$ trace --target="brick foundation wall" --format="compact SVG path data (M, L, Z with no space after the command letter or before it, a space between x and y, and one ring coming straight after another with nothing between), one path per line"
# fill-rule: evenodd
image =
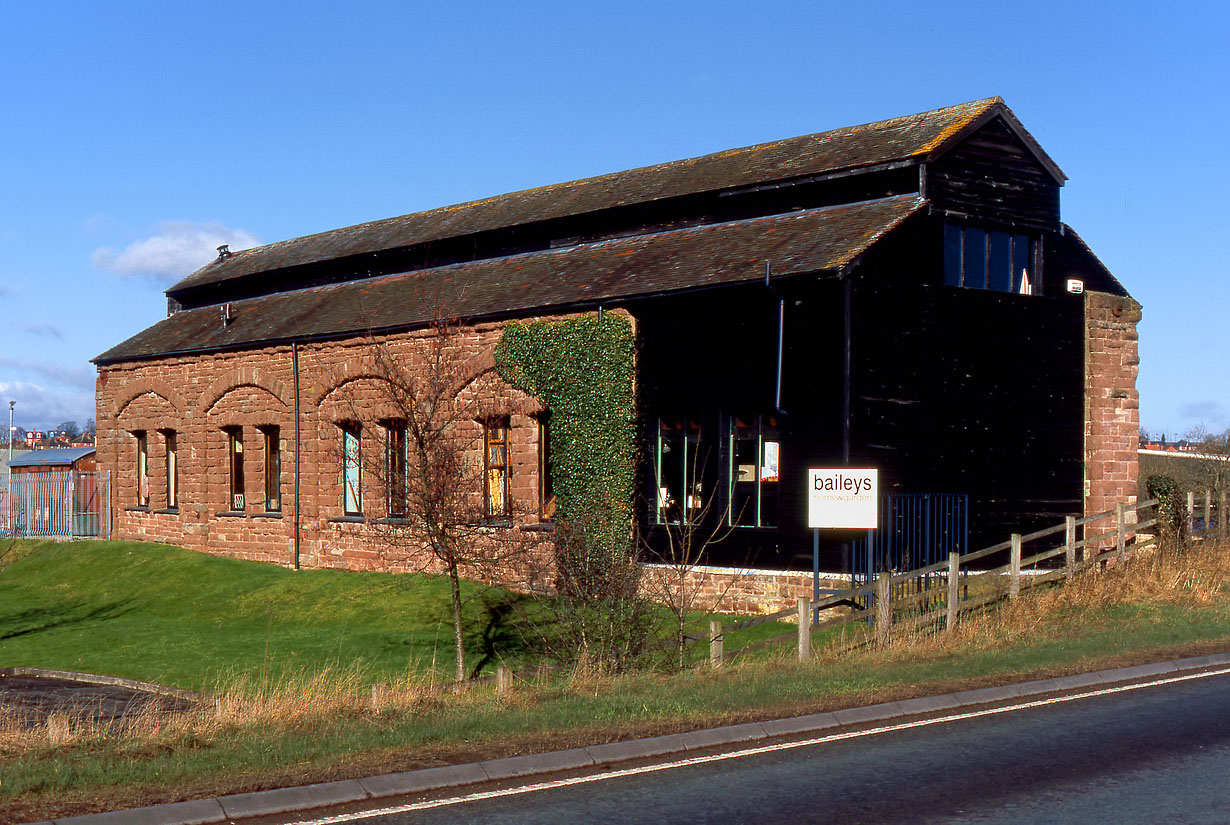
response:
M813 575L809 572L774 570L760 570L696 566L684 571L667 565L645 565L642 581L642 590L648 597L665 602L667 592L677 594L682 586L686 598L692 599L691 609L745 615L763 615L796 606L799 597L813 598ZM824 589L848 589L850 577L829 573L821 573L820 585Z
M1084 513L1089 515L1114 509L1117 502L1134 503L1137 496L1139 429L1139 397L1136 384L1139 366L1137 325L1141 317L1141 306L1130 298L1088 291L1085 295L1085 330Z

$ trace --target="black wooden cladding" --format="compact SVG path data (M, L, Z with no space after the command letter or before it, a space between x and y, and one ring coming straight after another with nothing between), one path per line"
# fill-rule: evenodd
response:
M906 492L968 492L971 496L971 547L1003 540L1012 532L1027 532L1080 512L1083 474L1083 305L1079 298L1026 296L921 284L908 285L870 279L858 283L854 295L854 327L852 337L852 463L881 467L881 485Z
M877 466L884 491L970 493L971 548L1003 541L1012 532L1028 532L1081 511L1083 474L1083 300L1067 293L1027 296L940 285L940 221L919 216L903 225L867 255L852 277L850 347L850 466ZM710 291L701 297L664 299L638 303L638 390L643 451L640 459L643 525L651 521L655 427L658 416L696 416L708 437L703 448L704 485L718 513L725 505L729 414L773 412L778 298L761 284ZM812 543L806 523L806 473L810 467L842 467L844 316L844 285L834 278L798 277L777 284L787 298L781 422L780 517L777 529L736 528L704 554L705 563L809 570ZM860 534L824 530L821 564L827 570L847 568L842 544ZM650 527L646 534L659 550L665 547L664 527Z
M1059 183L1001 118L996 118L926 168L926 195L938 210L956 219L977 224L1048 231L1059 229Z

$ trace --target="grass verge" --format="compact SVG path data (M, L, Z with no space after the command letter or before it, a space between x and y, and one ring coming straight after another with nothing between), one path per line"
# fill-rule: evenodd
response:
M1205 545L1181 556L1156 554L1124 567L1082 576L1067 586L1030 592L1004 609L969 619L952 635L917 634L897 639L886 648L838 656L830 648L811 663L799 664L786 654L750 657L718 672L697 669L680 674L638 673L612 680L574 676L562 682L527 680L504 696L485 686L453 694L428 675L404 671L373 696L368 663L313 669L281 668L278 676L254 685L251 674L236 676L211 705L178 717L136 717L117 729L66 718L33 731L0 719L0 814L9 822L430 766L806 712L1230 648L1230 551Z

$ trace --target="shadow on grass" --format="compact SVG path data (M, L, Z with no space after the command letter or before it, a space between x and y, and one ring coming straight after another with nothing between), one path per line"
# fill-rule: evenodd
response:
M129 599L92 606L82 602L26 610L6 615L0 615L0 641L70 627L78 626L115 619L131 612L133 600Z

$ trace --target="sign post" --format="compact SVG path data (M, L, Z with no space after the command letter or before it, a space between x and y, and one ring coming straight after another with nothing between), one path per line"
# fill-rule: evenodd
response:
M876 529L878 525L878 470L874 468L852 468L820 469L812 468L808 474L808 526L813 530L813 604L819 601L819 535L821 529ZM818 608L813 615L813 622L818 621Z

